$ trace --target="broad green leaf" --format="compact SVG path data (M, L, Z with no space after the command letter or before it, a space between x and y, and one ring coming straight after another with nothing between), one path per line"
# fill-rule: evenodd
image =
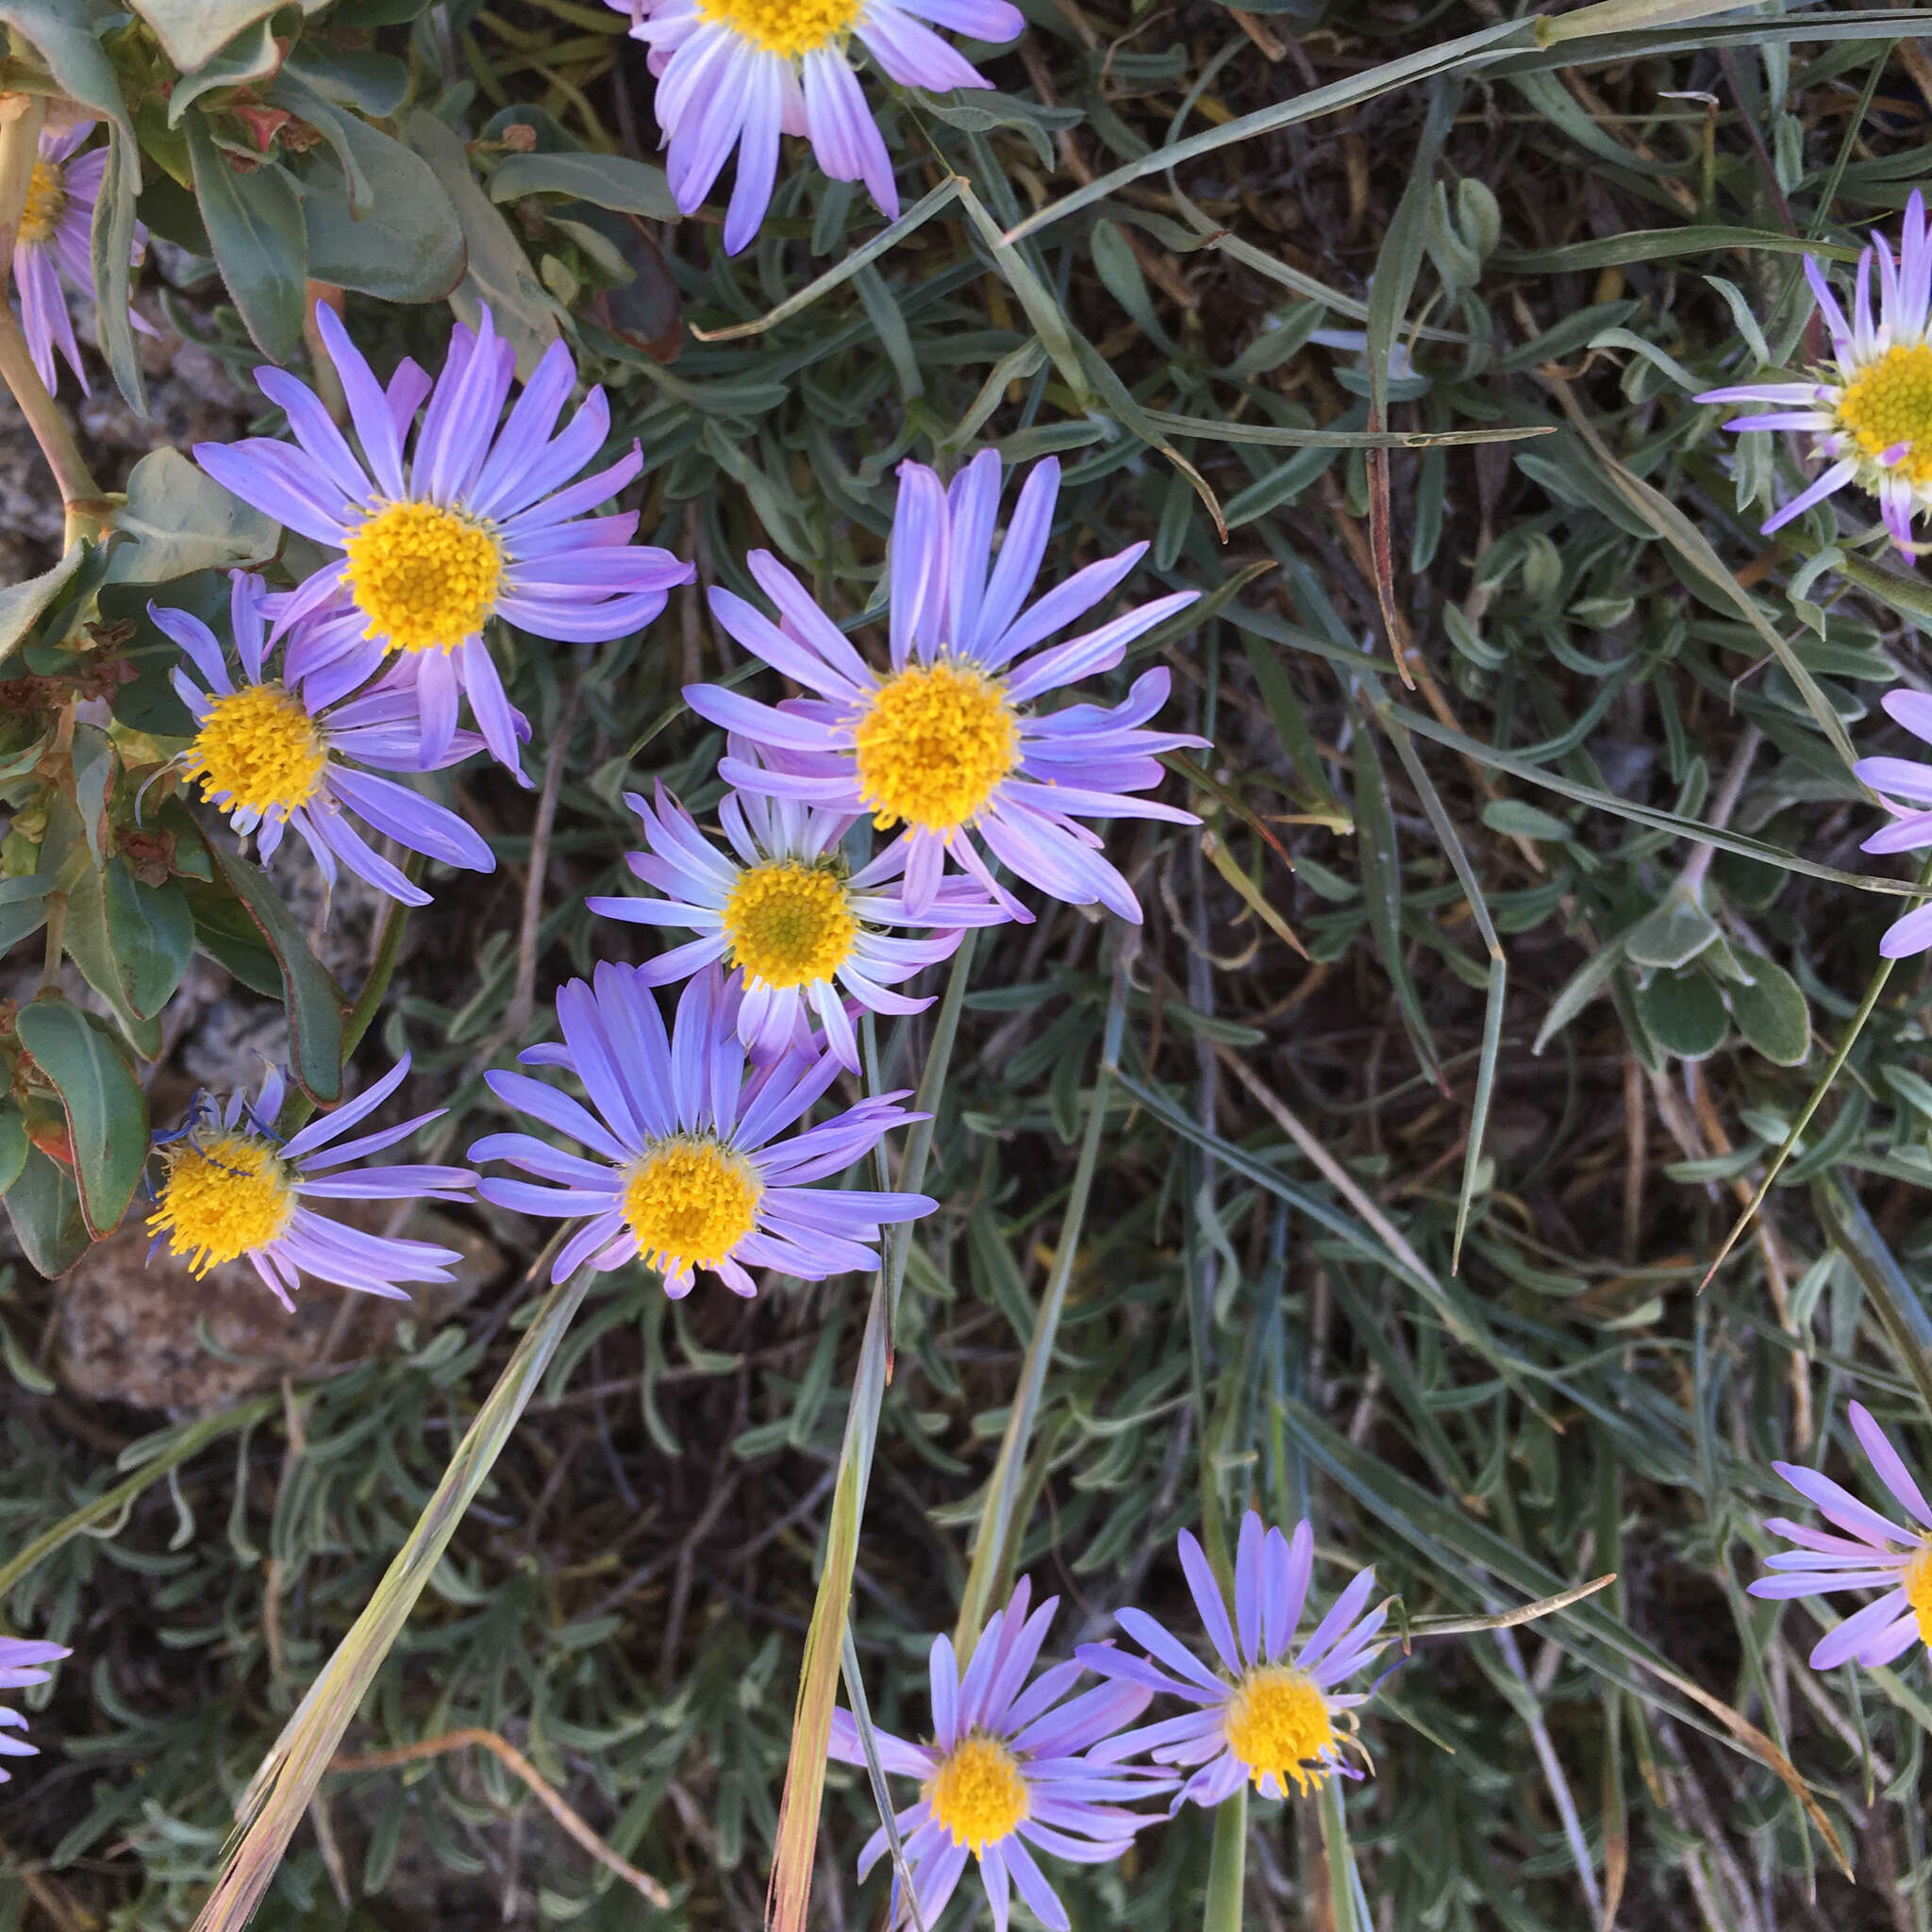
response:
M1641 967L1676 970L1687 965L1721 936L1717 924L1690 892L1674 886L1662 901L1624 935L1624 948L1630 959Z
M18 1177L31 1150L22 1116L18 1108L10 1105L0 1106L0 1195L11 1188Z
M1684 974L1658 972L1637 994L1638 1008L1646 1025L1665 1052L1688 1060L1701 1060L1716 1051L1728 1030L1728 1016L1717 987L1707 974L1695 971Z
M1810 1041L1809 1014L1804 994L1790 974L1768 958L1748 955L1746 963L1753 977L1750 984L1733 984L1724 989L1731 1015L1743 1038L1760 1054L1777 1065L1797 1066L1807 1058Z
M29 1266L42 1275L51 1278L59 1275L84 1254L92 1243L72 1174L37 1149L31 1149L4 1200L14 1235Z
M138 143L124 116L109 115L107 157L90 233L90 260L102 347L122 395L138 417L145 419L148 412L144 373L135 344L130 310L137 202L142 178Z
M187 75L209 61L248 26L275 12L279 0L129 0L134 11L151 27L174 64Z
M284 985L280 968L274 952L263 942L259 927L239 901L223 890L183 885L182 891L191 912L197 946L243 985L266 997L280 999Z
M291 1072L306 1094L320 1106L331 1105L341 1097L344 1008L336 983L316 959L294 917L261 868L212 843L210 850L220 873L255 923L280 967L291 1034Z
M4 954L29 937L44 924L47 912L46 896L55 882L51 872L8 880L0 888L0 954Z
M106 1001L137 1054L145 1060L158 1058L164 1045L158 1017L139 1014L129 1003L108 928L105 892L106 874L87 865L68 889L64 941L67 954L91 987Z
M49 571L0 591L0 660L4 660L30 632L77 570L88 547L76 541Z
M179 985L192 952L194 925L181 889L170 882L154 889L138 883L118 857L108 865L104 876L104 894L109 941L127 1003L143 1019L158 1015Z
M680 214L662 170L621 156L578 152L512 154L500 162L487 183L491 201L500 204L531 194L557 194L592 203L606 208L666 222L678 221Z
M318 279L396 302L442 301L462 279L470 258L458 208L426 160L348 112L337 117L344 141L370 190L369 207L358 214L351 204L352 179L334 154L318 153L303 180L310 274ZM304 88L313 107L322 105Z
M475 178L463 142L447 125L423 108L411 112L404 131L409 144L433 171L458 212L467 247L467 271L450 300L461 318L474 326L484 302L491 306L497 332L514 347L519 375L526 380L545 349L559 337L555 307L533 273L521 242Z
M254 341L272 361L286 362L300 348L308 265L308 243L300 196L288 172L276 162L264 165L244 176L237 173L225 153L215 145L204 116L192 115L185 123L197 199L226 287Z
M149 583L172 580L201 570L225 570L263 563L274 557L282 534L276 521L230 493L178 450L163 447L142 456L128 477L126 504L113 515L112 526L133 540L117 546L107 570L109 583Z
M392 56L363 48L331 46L307 38L291 50L282 72L298 76L328 100L355 107L371 119L389 119L408 96L409 78L407 64ZM331 25L346 25L347 7L338 6L331 15Z
M150 1134L145 1096L126 1058L107 1033L65 999L40 997L20 1008L15 1021L19 1039L59 1095L71 1134L81 1208L91 1234L101 1240L117 1226L132 1200L148 1153Z
M274 75L281 63L282 54L268 19L262 18L210 58L175 82L167 103L167 125L175 129L193 104L210 91L239 86Z

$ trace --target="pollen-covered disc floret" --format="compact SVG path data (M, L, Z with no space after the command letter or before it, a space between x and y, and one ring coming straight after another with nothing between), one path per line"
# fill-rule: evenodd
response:
M180 767L242 834L253 833L263 864L275 858L290 827L297 831L331 887L342 866L378 890L410 905L429 904L430 896L358 830L358 821L443 864L487 872L496 863L488 843L460 817L399 780L426 770L413 702L405 692L376 690L322 710L308 692L266 674L265 590L261 578L237 571L231 577L230 619L240 679L222 643L201 620L186 610L151 603L154 622L181 650L187 662L173 671L173 683L197 727ZM481 747L474 733L455 733L442 762L456 762Z
M667 147L667 176L678 208L691 214L705 202L735 148L739 159L722 241L732 255L755 239L770 202L776 175L781 132L806 135L826 176L863 184L889 218L900 211L891 160L854 70L859 49L893 84L940 92L991 84L927 23L989 42L1008 42L1023 31L1023 15L1007 0L608 0L633 22L631 34L650 47L649 67L659 82L653 98Z
M1238 1683L1223 1720L1227 1744L1258 1790L1265 1778L1279 1786L1293 1781L1304 1795L1325 1774L1322 1768L1339 1741L1326 1698L1307 1674L1279 1664L1249 1669Z
M963 927L1005 921L1006 910L970 879L946 879L924 914L907 908L900 880L906 859L903 841L852 872L840 853L855 817L750 792L726 794L718 810L728 849L721 850L660 784L654 805L636 793L626 799L643 825L647 850L629 855L630 869L663 898L591 897L591 910L628 922L687 928L698 935L639 969L647 983L663 986L722 960L741 996L737 1008L740 1038L757 1061L767 1062L792 1047L810 1047L814 1024L842 1066L858 1073L861 1060L847 1002L885 1015L916 1012L930 1003L891 990L956 950ZM734 738L727 748L735 762L757 765L757 748ZM914 938L888 930L909 926L940 929Z
M756 1226L762 1186L744 1158L721 1143L715 1136L677 1135L653 1145L629 1170L622 1196L622 1210L642 1260L668 1274L686 1267L718 1269Z
M32 167L28 190L18 225L16 244L45 244L53 240L68 201L63 167L57 161L41 158Z
M593 985L571 980L557 996L562 1043L526 1049L524 1060L574 1072L596 1110L525 1074L491 1072L487 1082L507 1106L575 1141L594 1159L516 1131L486 1136L469 1149L475 1161L501 1160L551 1185L489 1176L480 1187L486 1200L525 1214L584 1221L558 1254L552 1279L561 1281L581 1266L611 1271L641 1257L660 1274L672 1297L689 1294L700 1268L715 1273L738 1294L756 1293L755 1266L808 1280L876 1266L880 1228L931 1212L937 1203L921 1194L810 1188L809 1183L844 1172L891 1128L917 1118L899 1108L900 1091L869 1099L814 1126L781 1139L829 1088L841 1066L832 1055L794 1047L749 1074L738 1028L740 995L711 964L686 987L670 1034L645 984L634 970L606 962L596 968Z
M943 655L930 664L911 664L885 678L862 709L853 731L860 801L885 831L903 822L922 831L948 835L973 821L1019 762L1020 736L1017 719L999 681Z
M1877 497L1886 528L1900 548L1914 552L1913 520L1932 508L1932 268L1924 198L1914 191L1904 213L1897 256L1885 237L1875 230L1857 267L1852 314L1848 320L1816 259L1806 258L1805 272L1833 343L1833 362L1804 380L1754 382L1710 390L1698 396L1701 402L1770 405L1770 408L1731 419L1725 427L1739 431L1793 431L1807 435L1825 470L1767 520L1762 528L1768 535L1849 483ZM1880 297L1874 313L1871 283L1876 266Z
M246 686L210 702L183 762L187 774L199 782L205 795L227 810L241 809L260 817L275 811L284 817L309 801L321 784L327 758L325 740L300 698L276 682Z
M55 1642L0 1636L0 1690L11 1690L45 1682L50 1674L44 1666L71 1656L67 1647ZM11 1707L0 1707L0 1784L10 1780L4 1762L7 1757L37 1755L38 1749L14 1733L25 1730L25 1719Z
M151 1255L164 1247L199 1275L243 1256L288 1309L304 1274L386 1298L408 1299L404 1282L447 1282L460 1253L419 1241L373 1234L315 1210L315 1200L467 1200L477 1177L468 1170L431 1165L351 1166L415 1133L444 1111L440 1108L345 1141L340 1137L373 1114L400 1086L410 1068L408 1055L357 1099L317 1118L284 1141L274 1128L288 1090L280 1070L270 1070L254 1098L237 1092L224 1103L198 1093L181 1127L156 1139L159 1173L148 1230L156 1237Z
M1127 1807L1137 1799L1171 1791L1174 1779L1145 1767L1121 1764L1110 1755L1119 1733L1146 1708L1151 1693L1132 1684L1108 1684L1068 1699L1085 1671L1077 1661L1053 1664L1029 1682L1057 1607L1054 1598L1030 1614L1031 1581L1022 1578L1007 1607L991 1617L963 1672L948 1638L935 1637L929 1658L933 1735L928 1744L876 1732L875 1745L885 1772L918 1780L920 1798L894 1819L924 1924L936 1927L971 1858L976 1859L996 1928L1006 1926L1014 1891L1048 1928L1067 1932L1069 1917L1036 1858L1038 1851L1094 1865L1122 1856L1149 1816ZM858 1766L866 1762L858 1727L847 1711L834 1711L829 1750L834 1759ZM889 1847L883 1825L863 1848L858 1866L861 1880ZM892 1924L902 1924L896 1890Z
M1766 1558L1767 1574L1751 1583L1748 1592L1762 1599L1792 1599L1877 1589L1882 1592L1824 1633L1809 1655L1812 1667L1826 1671L1852 1659L1872 1669L1892 1663L1916 1639L1932 1646L1932 1510L1909 1469L1865 1407L1853 1401L1847 1409L1854 1433L1878 1479L1910 1521L1904 1528L1815 1469L1778 1461L1772 1465L1782 1479L1822 1513L1837 1534L1781 1518L1768 1518L1765 1527L1794 1545Z
M147 1229L166 1241L170 1254L187 1261L195 1275L205 1275L212 1267L275 1241L286 1232L296 1209L291 1178L271 1140L254 1132L193 1131L159 1150L164 1174Z
M428 501L391 503L364 520L345 541L346 579L351 598L367 622L363 637L404 652L453 651L480 631L494 608L505 569L502 548L490 525Z
M1138 1607L1118 1611L1119 1624L1148 1654L1141 1657L1108 1644L1082 1645L1077 1657L1101 1674L1180 1698L1195 1709L1123 1735L1106 1748L1110 1755L1147 1751L1157 1762L1194 1768L1174 1802L1216 1807L1247 1781L1264 1797L1283 1798L1291 1787L1306 1795L1332 1774L1361 1776L1343 1753L1357 1751L1354 1713L1373 1692L1343 1693L1339 1687L1381 1652L1385 1607L1367 1608L1374 1588L1374 1570L1358 1572L1298 1649L1293 1644L1312 1575L1313 1536L1306 1520L1289 1540L1252 1510L1243 1518L1237 1551L1233 1621L1208 1559L1189 1531L1178 1538L1183 1573L1221 1671L1212 1670L1167 1628Z
M546 352L506 417L516 360L485 308L476 331L458 325L438 379L406 358L384 388L326 303L316 322L341 381L358 450L307 387L268 364L257 370L257 385L287 416L293 443L261 439L196 445L195 458L219 483L336 557L293 591L268 601L275 639L288 638L282 676L317 711L359 690L389 666L377 690L413 718L424 769L447 762L464 696L490 753L521 775L519 743L529 736L528 721L509 704L483 635L492 618L556 642L598 642L639 630L660 612L671 586L690 580L692 570L660 548L633 543L638 515L586 516L626 485L642 465L637 444L608 467L574 482L606 442L609 408L596 387L562 429L556 426L576 378L569 348L558 341Z
M705 22L724 27L741 40L767 53L792 60L842 41L852 30L863 11L863 0L696 0L697 11Z
M95 286L91 253L93 216L108 158L106 146L79 153L96 124L88 118L59 131L42 131L10 262L20 297L22 328L35 370L50 394L57 387L56 351L74 372L85 395L89 387L62 282L92 300ZM146 228L137 221L130 244L130 260L138 265L145 253ZM154 334L153 326L130 308L128 322L142 333Z
M786 990L832 977L850 956L858 929L848 905L850 893L846 879L835 864L807 865L795 860L774 860L745 869L733 888L723 911L728 963L742 970L748 983Z
M763 750L763 763L727 755L720 774L738 790L871 816L881 829L904 824L905 904L919 914L934 906L948 855L1014 918L1031 916L993 880L989 858L1058 899L1141 917L1132 888L1106 859L1086 818L1143 817L1193 824L1193 814L1138 796L1162 781L1161 753L1206 742L1189 734L1142 729L1166 700L1171 680L1164 667L1143 672L1118 707L1075 702L1048 712L1035 708L1045 694L1120 664L1128 643L1195 600L1191 591L1158 598L1044 651L1035 648L1108 598L1147 549L1143 542L1086 568L1026 605L1047 543L1058 488L1058 463L1049 458L1029 473L995 558L993 541L1001 488L999 458L983 451L947 487L924 465L902 463L890 564L890 670L880 674L867 663L793 575L766 553L753 553L751 570L780 616L777 624L727 590L710 592L712 612L737 641L817 695L771 708L716 685L686 688L693 709Z

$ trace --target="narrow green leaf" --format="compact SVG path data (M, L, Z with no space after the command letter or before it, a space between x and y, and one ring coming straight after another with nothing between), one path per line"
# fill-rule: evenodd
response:
M306 1094L318 1105L328 1106L341 1098L344 1006L338 987L315 958L294 918L261 869L211 842L209 848L219 871L257 927L279 966L291 1033L291 1072Z
M605 208L667 223L682 219L663 170L622 156L584 152L510 154L497 165L488 183L489 197L499 205L530 194L559 194Z

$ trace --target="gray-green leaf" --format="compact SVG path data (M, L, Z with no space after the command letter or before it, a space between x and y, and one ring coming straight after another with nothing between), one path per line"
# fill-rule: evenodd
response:
M18 1010L16 1027L23 1045L59 1095L71 1135L81 1208L89 1231L98 1240L117 1226L132 1200L149 1150L150 1133L145 1097L126 1058L108 1035L64 998L38 998Z
M1809 1017L1806 998L1793 977L1768 958L1749 955L1746 959L1754 979L1750 985L1732 985L1726 991L1731 1014L1744 1039L1763 1057L1781 1066L1797 1066L1807 1058L1809 1048Z

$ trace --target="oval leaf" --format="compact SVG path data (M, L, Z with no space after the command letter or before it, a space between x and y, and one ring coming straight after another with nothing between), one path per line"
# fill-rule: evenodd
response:
M1807 1058L1810 1037L1808 1008L1795 978L1769 959L1746 956L1753 983L1730 985L1726 990L1731 1014L1744 1039L1765 1058L1779 1065L1797 1066Z
M89 1230L97 1240L114 1230L131 1203L149 1152L150 1135L145 1097L129 1063L113 1041L64 998L37 999L20 1009L15 1023L21 1041L59 1095L71 1134L81 1208Z
M72 1174L37 1150L29 1151L18 1176L5 1195L5 1204L15 1237L29 1266L49 1279L61 1274L86 1252L91 1242Z
M1685 974L1659 973L1636 995L1640 1015L1660 1046L1667 1052L1684 1059L1700 1060L1714 1053L1726 1035L1729 1023L1724 1001L1713 982L1703 973Z
M154 889L138 884L119 857L106 868L104 887L108 935L115 964L128 1006L143 1019L157 1015L180 984L192 951L193 926L188 905L179 889L171 883Z
M279 363L290 359L300 347L308 264L307 234L299 193L287 172L276 164L261 166L243 177L210 137L205 117L192 114L186 124L197 199L224 279L249 333L267 357Z

